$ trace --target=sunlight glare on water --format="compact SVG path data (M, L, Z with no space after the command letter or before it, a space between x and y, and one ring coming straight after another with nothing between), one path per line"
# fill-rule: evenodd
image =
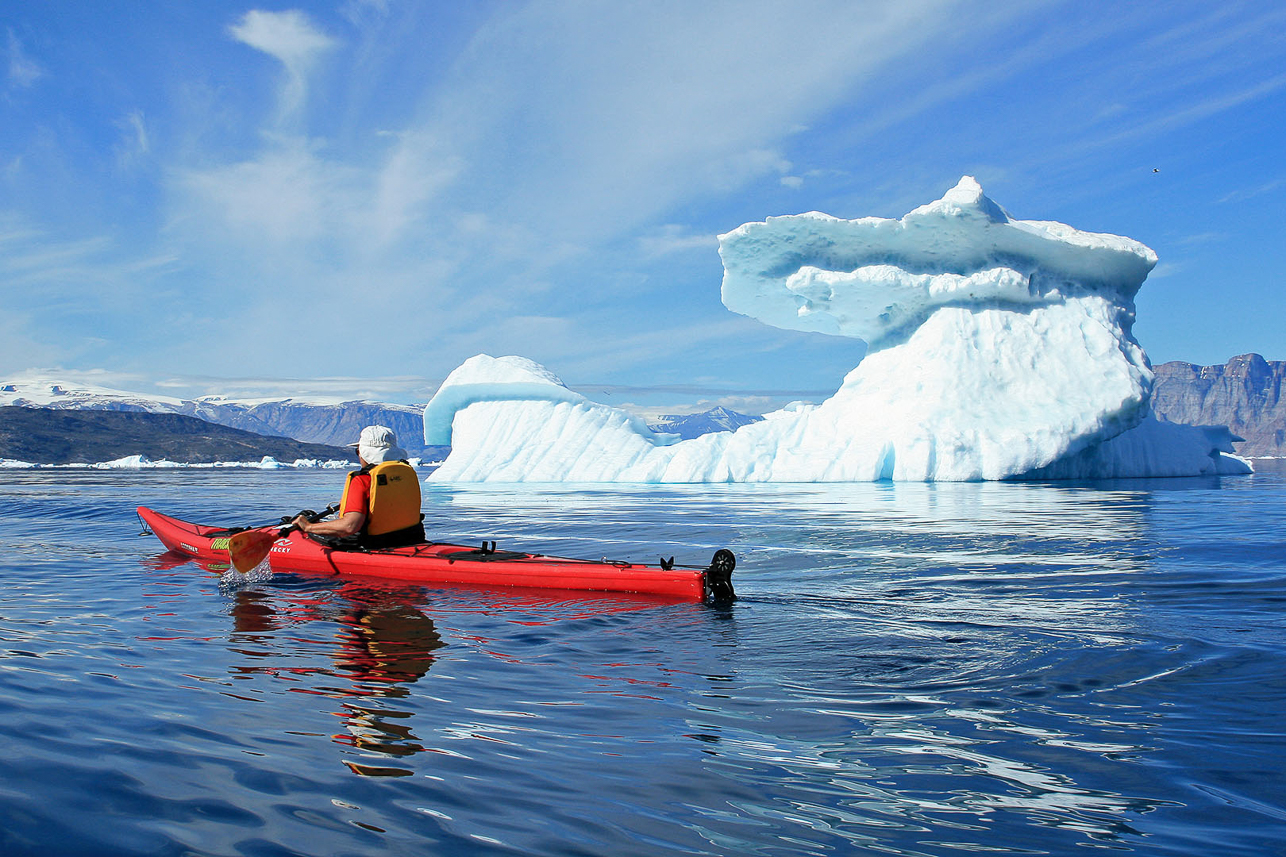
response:
M5 740L0 849L3 854L811 854L1084 853L1085 847L1137 854L1267 855L1286 837L1282 797L1286 648L1282 470L1268 466L1254 477L1085 484L592 486L425 486L426 529L438 539L563 555L706 564L720 546L736 552L738 602L723 608L634 596L398 585L207 568L164 552L133 516L138 503L205 524L264 525L337 494L342 477L326 472L15 472L7 475L0 559L0 732Z

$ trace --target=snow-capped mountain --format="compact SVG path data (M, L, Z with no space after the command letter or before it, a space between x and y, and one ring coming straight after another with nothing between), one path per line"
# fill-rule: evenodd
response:
M262 435L284 437L306 442L341 446L355 440L365 425L378 424L392 428L404 448L414 455L435 452L425 448L423 441L423 407L365 401L317 402L289 398L277 400L240 400L219 396L207 396L190 399L148 395L82 383L71 384L40 376L27 376L0 383L0 406L14 406L80 410L106 410L180 414Z
M664 415L647 425L654 431L679 435L683 440L718 431L733 431L742 426L761 421L761 416L743 414L723 407L719 406L701 413L685 415Z
M113 410L159 413L182 413L186 400L161 396L149 396L84 383L68 384L59 380L33 375L29 375L0 383L0 406L13 406L64 409Z
M143 394L79 382L75 384L42 375L28 375L0 382L0 405L75 410L99 410L181 414L224 426L268 436L289 438L303 442L342 446L356 439L363 426L377 424L392 427L401 445L412 455L429 459L444 458L450 448L424 445L424 407L357 400L320 402L297 399L251 400L209 395L190 399ZM655 431L676 434L685 439L716 431L731 431L743 425L760 421L762 417L742 414L721 406L702 413L662 416L650 424Z
M19 407L0 407L0 461L31 465L106 464L126 465L132 457L138 461L195 464L262 461L265 457L277 462L311 461L320 466L322 462L355 463L356 457L350 448L300 442L293 439L248 432L181 414L135 410Z

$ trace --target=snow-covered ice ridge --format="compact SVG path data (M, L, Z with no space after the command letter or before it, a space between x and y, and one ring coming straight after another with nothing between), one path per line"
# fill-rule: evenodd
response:
M1154 251L1126 237L1082 232L1060 223L1014 220L968 176L942 198L895 220L871 217L847 221L815 212L746 224L718 238L725 270L721 297L728 308L778 327L862 338L869 353L825 403L790 405L749 426L687 440L650 431L637 417L569 391L549 370L521 357L474 356L452 372L425 410L425 443L452 446L451 455L429 479L443 481L725 482L730 481L933 481L1170 476L1249 472L1249 464L1233 455L1228 431L1166 424L1150 416L1148 404L1154 374L1133 334L1134 296L1157 261Z

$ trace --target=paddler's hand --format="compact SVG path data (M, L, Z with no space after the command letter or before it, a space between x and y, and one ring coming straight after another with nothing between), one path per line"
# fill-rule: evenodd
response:
M311 523L303 514L297 516L291 523L291 525L306 533L308 532L308 527Z

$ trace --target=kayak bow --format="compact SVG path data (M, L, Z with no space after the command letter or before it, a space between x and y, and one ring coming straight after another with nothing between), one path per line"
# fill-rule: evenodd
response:
M654 594L713 603L728 601L736 597L730 580L736 557L725 548L716 552L709 566L702 568L676 566L671 560L652 565L620 561L594 561L497 550L494 541L479 548L447 543L422 543L396 548L366 549L342 549L325 545L296 530L274 541L266 556L272 571L330 575L376 577L415 583L527 587ZM273 532L277 527L246 530L189 523L142 506L136 509L140 518L170 551L208 561L229 562L230 539L239 532Z

